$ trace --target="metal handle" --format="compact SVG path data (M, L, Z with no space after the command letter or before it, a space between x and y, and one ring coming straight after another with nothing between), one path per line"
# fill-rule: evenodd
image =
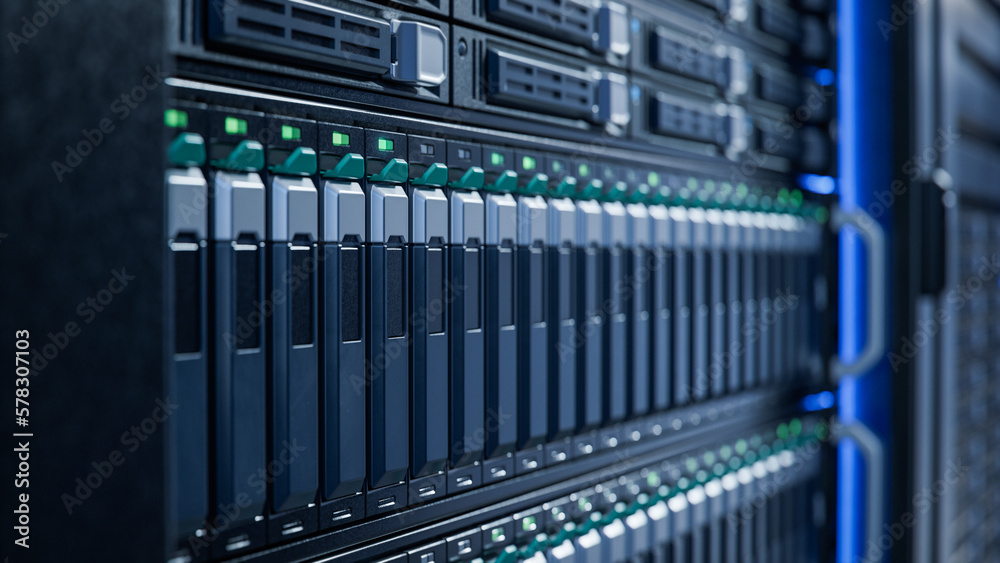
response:
M838 355L831 360L830 369L832 380L836 385L844 375L862 373L872 369L881 359L885 351L887 318L884 305L887 297L886 280L886 258L887 254L885 236L881 225L867 214L859 210L846 212L838 207L834 207L831 214L830 228L839 233L847 225L853 226L859 233L867 246L867 270L868 274L867 287L868 298L867 325L867 340L863 349L856 359L850 363L844 363Z
M877 436L862 422L856 421L846 425L842 425L835 419L833 423L833 433L838 443L845 438L853 440L865 459L867 479L866 484L866 540L861 546L876 545L882 532L885 471L885 457L883 444Z

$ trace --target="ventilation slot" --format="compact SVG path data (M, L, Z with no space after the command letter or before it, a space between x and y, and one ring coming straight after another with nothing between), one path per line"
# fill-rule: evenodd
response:
M484 87L484 81L483 77L486 73L481 73L479 67L481 59L480 54L484 51L484 46L481 40L476 39L472 41L472 76L474 76L474 95L475 99L479 100L483 99L484 95L483 91Z
M491 50L488 57L490 80L489 100L507 105L551 112L571 117L593 119L595 104L595 82L589 75L504 52Z
M572 0L490 0L489 5L489 15L491 19L521 27L528 27L541 34L578 44L589 46L593 44L596 17L595 8Z
M264 0L244 0L240 3L248 8L280 14L284 14L285 9L283 3L271 2ZM229 9L232 7L227 5L225 9Z
M240 18L238 21L238 27L243 30L253 33L260 33L275 36L280 38L284 37L284 29L280 27L274 26L251 20Z
M292 17L296 19L321 25L332 28L336 26L336 18L334 17L312 12L297 8L292 8Z
M335 49L335 39L314 35L296 30L292 30L292 40L322 47L328 49Z
M212 36L214 40L243 45L254 49L274 52L298 58L313 64L326 64L367 73L383 74L390 69L390 28L387 22L360 16L299 0L280 2L265 0L242 0L221 13L212 13Z
M673 103L666 99L656 98L651 101L651 128L654 133L710 143L725 146L730 142L730 117L717 115L709 110L702 110Z
M757 70L758 95L761 99L792 107L796 107L801 103L802 93L796 77L788 73L760 66Z
M709 50L697 48L697 41L690 38L686 41L678 40L664 34L663 30L658 30L653 36L653 41L651 51L652 66L656 68L719 86L724 88L728 86L730 78L729 73L728 59L717 55Z
M381 35L381 30L377 27L357 23L345 20L341 20L340 28L349 33L367 36L378 39Z

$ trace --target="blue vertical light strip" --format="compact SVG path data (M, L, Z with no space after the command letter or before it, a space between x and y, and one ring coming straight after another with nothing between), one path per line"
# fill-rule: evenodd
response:
M891 21L890 0L840 0L838 8L839 114L839 190L844 209L868 209L874 193L890 188L892 179L892 139L891 38L882 37L878 21ZM839 446L838 469L837 563L878 563L886 558L878 546L866 545L864 513L867 495L864 460L853 442L845 441ZM847 362L858 356L867 338L865 323L868 307L889 307L889 303L867 303L866 286L865 250L859 236L847 231L840 239L839 353ZM869 373L844 377L839 392L839 417L844 424L862 420L887 444L891 409L891 377L885 359ZM890 237L889 211L878 219ZM887 490L884 501L888 503Z

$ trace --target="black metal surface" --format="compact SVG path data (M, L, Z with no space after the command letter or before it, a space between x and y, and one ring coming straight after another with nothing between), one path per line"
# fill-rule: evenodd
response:
M0 319L8 368L0 384L0 392L14 407L14 331L28 330L31 350L41 353L30 377L29 426L17 427L9 409L3 418L3 485L2 550L11 561L104 560L162 561L164 548L164 428L159 422L143 441L130 434L171 398L163 386L164 266L162 101L165 93L164 20L160 2L111 3L94 0L77 0L72 3L12 1L0 4L0 27L23 38L0 48L0 118L6 131L2 143L3 187L0 191L0 271L2 275ZM16 458L11 432L31 431L29 488L15 488ZM13 545L15 493L30 495L30 550Z
M984 515L996 514L990 467L969 445L990 439L982 424L995 425L992 412L979 404L993 395L986 390L997 374L986 367L994 363L996 346L992 329L996 287L989 261L996 256L997 193L994 187L997 168L996 118L989 100L996 99L1000 53L986 37L995 36L1000 22L996 2L928 2L903 25L893 30L895 90L904 93L895 102L895 182L891 188L893 220L899 225L893 240L893 268L895 272L894 333L905 336L894 343L893 458L904 460L912 469L899 474L892 487L892 523L913 512L915 499L928 486L948 476L949 463L961 458L971 469L931 509L920 512L913 532L892 548L891 561L995 560L998 547L993 527L984 523ZM969 292L970 285L981 289Z

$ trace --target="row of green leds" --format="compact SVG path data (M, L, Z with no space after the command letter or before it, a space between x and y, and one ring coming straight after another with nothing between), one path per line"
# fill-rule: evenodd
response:
M630 193L622 181L607 190L592 189L595 181L582 190L575 189L571 191L564 188L567 179L562 179L559 187L548 190L548 194L557 197L572 197L578 199L595 199L657 205L677 206L740 211L752 211L796 215L822 222L828 221L829 213L825 207L804 201L802 190L796 189L780 188L775 195L764 194L761 187L750 188L745 182L734 186L730 182L702 181L700 187L698 178L689 178L685 187L672 188L663 184L658 173L649 172L645 183L639 185Z
M184 128L188 126L188 113L183 110L171 108L164 111L164 124L171 128ZM246 134L248 130L248 122L244 119L227 115L224 120L223 127L226 134ZM281 126L281 138L285 140L301 140L301 128L286 124ZM334 132L332 136L332 142L334 146L347 146L350 142L350 134ZM394 142L390 139L378 138L378 148L382 151L394 151Z
M566 541L585 535L593 529L600 529L639 511L648 509L660 502L665 501L753 464L786 451L796 451L811 443L825 441L829 435L829 429L826 423L817 424L809 433L803 433L803 426L800 418L778 425L775 431L776 439L770 444L765 444L761 435L755 434L749 440L741 439L731 445L724 445L717 451L707 451L702 456L702 464L694 457L687 458L684 463L688 472L694 474L693 478L682 477L672 488L661 481L658 472L652 471L647 474L647 484L658 491L652 495L641 493L631 505L620 501L608 514L592 513L586 522L578 526L572 522L566 523L560 531L551 536L540 532L528 545L518 547L510 545L495 559L494 563L513 563L560 545ZM525 518L522 522L523 530L530 531L536 523ZM585 510L591 505L587 498L580 498L580 507ZM503 532L503 528L492 530L494 542ZM711 471L699 468L703 466L711 467Z
M167 109L164 113L164 123L167 127L174 128L184 128L188 126L189 117L186 111L175 109ZM227 134L246 134L248 130L248 124L246 120L231 116L227 116L224 120L223 126L224 130ZM301 140L301 128L290 125L282 125L280 133L283 140Z
M649 171L644 182L629 194L626 184L620 182L605 191L600 180L592 180L587 186L578 189L575 178L564 178L555 189L549 188L545 177L543 182L549 195L555 196L680 206L784 213L804 216L824 223L829 217L825 207L804 202L802 192L797 189L780 188L775 195L764 194L760 187L749 188L745 183L716 182L710 179L700 183L695 177L688 178L686 185L672 188L664 184L658 172ZM164 116L165 125L172 128L182 128L188 125L188 113L178 109L166 109ZM246 120L228 115L224 121L224 130L229 134L246 134L248 125ZM281 138L285 140L301 140L301 128L289 125L281 125ZM333 146L342 147L350 144L350 134L334 131L331 139ZM520 163L525 171L536 171L538 164L536 157L524 155ZM494 166L506 166L506 154L493 151L489 156L489 162ZM394 151L394 140L380 137L377 141L378 151ZM579 177L588 178L592 171L588 163L578 163L576 172ZM562 164L558 161L552 166L557 173L562 172Z
M812 218L824 223L828 218L828 210L824 207L805 202L802 191L797 189L780 188L774 196L765 194L760 187L750 188L746 183L740 183L735 186L729 182L703 181L700 186L697 178L688 178L686 185L679 188L672 188L664 184L658 172L650 171L642 184L629 194L625 183L619 183L605 191L601 182L592 180L585 189L577 189L575 178L563 179L558 187L548 189L549 195L589 199L598 199L681 206L769 212L793 214ZM533 157L524 155L520 166L528 172L537 169L537 160ZM497 166L506 166L506 156L499 152L492 152L489 157L490 164ZM578 163L577 175L585 179L591 175L591 166L586 163ZM562 165L557 161L552 165L555 172L562 172Z

